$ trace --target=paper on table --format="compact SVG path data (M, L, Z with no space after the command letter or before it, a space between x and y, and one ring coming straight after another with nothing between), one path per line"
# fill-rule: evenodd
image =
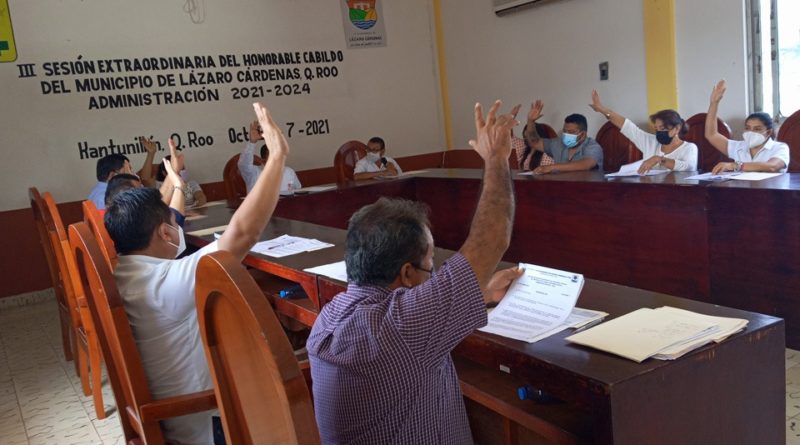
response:
M744 329L749 321L745 319L710 316L672 307L665 306L657 309L663 313L674 314L683 317L711 322L716 324L720 327L719 331L695 339L691 341L683 342L662 350L657 354L652 357L665 360L678 358L688 352L709 343L714 342L719 343L731 335Z
M347 274L345 261L339 261L341 262L332 263L311 268L303 269L307 272L332 278L343 282L347 282Z
M227 227L227 225L218 226L209 228L196 230L191 232L186 233L193 236L202 236L209 235L215 232L220 232L224 231Z
M200 206L195 206L187 207L187 209L201 209L205 207L209 207L220 206L228 202L223 199L224 200L218 201L210 201Z
M758 181L767 179L779 176L784 173L772 173L750 172L745 172L731 178L732 179L737 180Z
M584 282L582 275L534 265L520 263L519 267L524 269L525 273L511 284L504 298L489 315L487 325L479 330L527 342L543 338L552 331L557 332L566 328L562 326L572 312Z
M417 170L413 171L404 172L399 176L411 176L413 175L426 173L429 171L427 170Z
M299 192L309 192L311 193L316 192L320 192L329 190L337 188L338 187L334 184L335 185L323 185L306 187L296 190Z
M684 317L677 314L666 314L660 311L648 308L642 308L579 333L574 334L566 338L567 341L591 347L624 357L639 362L673 346L700 338L707 335L720 331L720 326L712 321L703 320L693 317Z
M717 174L715 175L709 172L710 173L706 173L695 175L685 178L685 180L690 180L713 181L722 181L732 179L736 179L732 177L742 174L739 172L729 172Z
M334 246L333 244L321 242L315 239L309 239L300 237L296 237L288 235L283 235L277 238L256 243L251 249L252 252L258 253L273 257L279 258L300 253L323 249Z
M670 170L662 169L652 169L647 172L643 174L639 174L638 170L644 161L642 160L621 166L619 172L606 174L605 177L619 177L642 176L653 176L668 173L670 172Z

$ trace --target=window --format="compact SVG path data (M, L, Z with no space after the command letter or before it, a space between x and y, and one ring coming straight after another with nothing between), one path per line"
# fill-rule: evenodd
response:
M752 65L751 92L754 111L765 111L772 114L779 121L800 109L800 2L796 0L749 0L749 10L748 31L750 39L750 58Z

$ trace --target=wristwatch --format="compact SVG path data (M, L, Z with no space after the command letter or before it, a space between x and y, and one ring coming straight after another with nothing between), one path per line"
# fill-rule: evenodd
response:
M734 172L740 172L742 171L743 163L739 161L735 161L735 165Z

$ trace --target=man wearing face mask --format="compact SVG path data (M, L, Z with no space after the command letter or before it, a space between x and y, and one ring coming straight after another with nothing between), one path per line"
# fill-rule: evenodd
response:
M203 255L219 250L226 250L241 260L260 237L277 203L282 169L289 151L288 144L266 108L257 102L254 107L270 150L270 156L254 187L233 215L227 228L219 239L190 255L175 260L186 248L183 232L157 189L138 188L125 191L115 196L105 215L105 225L119 253L119 260L114 273L133 332L150 389L155 400L213 388L198 327L195 303L195 275L198 262ZM212 419L213 411L170 419L162 422L165 438L172 442L188 444L213 444ZM169 182L176 190L172 195L172 204L182 206L182 181L166 160Z
M790 162L790 150L787 144L773 140L773 121L769 114L762 112L753 113L746 118L742 141L730 140L718 132L717 125L718 106L724 95L726 88L725 80L720 80L712 91L709 109L706 117L705 128L705 137L715 148L730 158L734 162L720 162L713 168L712 173L717 174L724 172L776 172L785 173Z
M376 177L391 176L396 176L402 173L402 170L395 160L390 157L385 157L385 143L383 139L379 137L373 137L368 142L366 156L357 162L354 169L354 179L357 180L371 179Z
M322 444L473 444L458 380L450 353L466 336L487 323L486 303L500 301L511 282L523 272L515 268L494 273L498 263L509 244L514 215L514 196L508 159L511 152L510 131L516 122L511 114L497 116L499 100L484 118L479 104L475 108L477 138L470 143L484 161L483 185L468 237L461 249L434 271L434 241L430 232L426 206L416 202L383 198L357 211L350 219L346 240L347 290L325 305L315 322L307 343L312 373L315 409Z
M638 174L643 174L651 170L697 171L698 148L694 143L683 141L682 137L688 132L688 127L677 111L668 109L659 111L649 117L656 131L654 135L641 129L628 119L606 107L601 103L599 94L593 89L591 109L604 115L611 123L619 128L622 134L630 140L643 155L643 160L638 170Z
M541 165L533 170L534 175L578 171L584 171L596 169L602 170L603 158L602 147L593 139L588 137L587 132L588 125L585 116L578 114L572 114L566 117L562 129L562 134L560 138L546 139L540 138L535 129L535 123L543 114L543 104L542 100L537 100L531 107L527 117L527 124L524 136L533 149L543 152L554 159L554 163L550 165Z

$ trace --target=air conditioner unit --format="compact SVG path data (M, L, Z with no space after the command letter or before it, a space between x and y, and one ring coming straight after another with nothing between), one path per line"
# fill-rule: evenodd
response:
M535 4L544 2L549 0L492 0L493 4L493 9L496 15L501 16L521 9L525 7L531 6Z

